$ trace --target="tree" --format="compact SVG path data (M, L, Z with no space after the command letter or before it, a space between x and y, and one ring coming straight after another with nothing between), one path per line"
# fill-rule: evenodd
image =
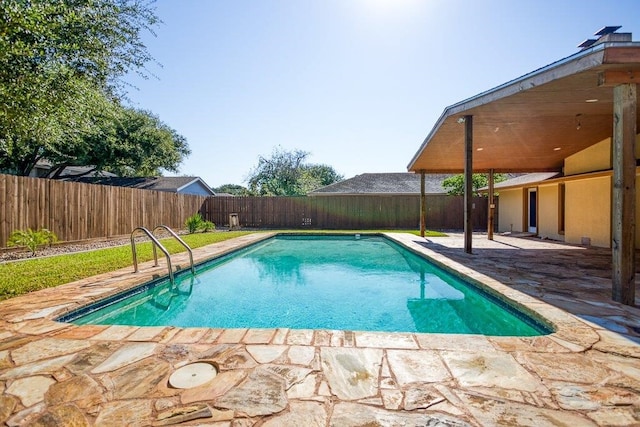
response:
M226 193L231 194L237 196L246 196L250 195L249 190L245 187L240 185L234 184L224 184L220 186L212 189L215 193Z
M160 22L150 2L135 0L3 0L0 4L0 81L2 89L14 94L12 100L32 102L24 97L31 95L32 99L62 95L63 92L42 92L42 87L32 83L40 83L52 77L64 77L55 81L51 79L48 89L64 89L66 78L73 75L89 80L98 86L114 92L122 88L123 83L118 79L129 71L142 69L152 58L141 38L142 32L147 30L153 32L153 27ZM5 108L11 108L13 104L6 104Z
M300 172L299 185L302 194L306 194L311 191L342 180L343 176L339 174L330 166L321 164L313 164L309 165L302 165Z
M0 170L20 175L27 175L39 160L45 158L51 153L69 151L72 145L77 144L78 136L89 131L95 126L94 119L98 112L111 108L111 104L101 91L95 89L88 81L76 78L70 78L65 82L66 92L64 100L60 98L58 103L47 104L36 99L30 107L25 107L21 114L17 115L18 119L12 120L0 107Z
M178 166L190 152L185 138L164 123L156 116L150 112L128 108L120 108L116 115L106 117L102 124L95 132L84 137L81 151L74 156L65 155L60 159L63 166L74 164L95 165L96 169L112 172L120 176L160 176L163 170L178 172Z
M3 0L0 4L0 171L26 175L37 161L50 153L60 153L83 140L75 136L91 130L96 112L102 111L105 103L113 102L124 97L124 83L119 79L131 70L144 74L144 65L152 59L141 39L142 32L153 28L159 21L149 3L136 0Z
M464 175L460 174L445 179L442 183L443 186L449 195L464 195ZM476 173L472 175L472 193L477 196L480 195L478 189L488 186L488 176L485 174ZM494 182L501 182L507 179L504 174L494 174Z
M76 126L56 127L56 119L60 120L61 114L53 114L48 117L53 121L49 134L39 137L35 134L18 140L11 138L6 140L6 150L0 158L0 169L22 175L27 175L39 160L46 159L51 165L47 176L51 178L59 178L67 167L92 165L93 169L87 169L84 174L96 171L109 171L121 176L156 176L161 174L163 170L177 172L179 165L190 152L185 139L151 112L122 107L116 102L108 100L97 91L90 96L85 96L76 100L85 104L75 115L69 114L66 123L74 123Z
M271 196L282 196L305 195L310 191L344 179L332 167L325 165L312 165L304 163L310 153L300 150L287 151L277 146L269 159L260 155L257 167L252 170L248 179L249 189L252 194Z

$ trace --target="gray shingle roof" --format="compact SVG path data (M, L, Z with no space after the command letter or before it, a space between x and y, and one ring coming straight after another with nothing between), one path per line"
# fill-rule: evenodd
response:
M543 181L556 177L561 174L557 172L544 172L542 173L533 173L521 175L501 182L494 185L494 189L504 188L509 187L526 185ZM488 187L485 187L484 190L488 189Z
M180 176L176 177L82 177L73 179L73 181L78 182L93 184L116 186L159 191L176 192L181 188L195 181L199 181L209 189L208 185L198 177L193 177Z
M408 173L364 173L337 183L326 186L308 193L309 196L337 195L411 195L420 195L420 174ZM448 174L425 174L425 194L446 194L446 190L442 186L442 181L448 177L453 176Z

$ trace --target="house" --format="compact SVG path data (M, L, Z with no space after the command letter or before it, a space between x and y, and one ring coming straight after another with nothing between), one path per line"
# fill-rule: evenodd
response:
M207 196L216 196L215 192L199 177L161 177L83 177L71 179L72 181L93 184L126 187L149 190L172 192L184 194Z
M640 43L632 41L631 33L618 33L619 27L605 27L596 33L597 38L581 43L579 52L446 108L408 165L408 170L419 173L464 173L468 181L472 172L502 172L551 173L555 175L533 175L504 185L500 192L500 211L498 229L502 231L527 231L572 243L612 248L613 268L613 299L628 304L634 304L635 248L640 242L640 230L634 226L639 220L637 183L639 150L638 126L640 111L637 106L637 83L640 79ZM471 232L465 222L465 250L471 253ZM465 200L465 209L470 210L470 200Z
M335 183L326 186L310 192L306 195L313 197L334 196L390 195L421 195L421 179L420 174L402 172L400 173L364 173L348 179ZM425 194L446 194L447 192L442 185L442 181L452 175L449 174L434 174L425 176Z

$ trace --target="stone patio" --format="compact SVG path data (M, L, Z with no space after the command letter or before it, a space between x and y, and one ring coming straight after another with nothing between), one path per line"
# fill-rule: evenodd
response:
M474 236L474 254L464 254L462 235L424 239L408 234L392 233L388 236L464 275L504 299L517 301L528 311L553 323L556 333L529 338L323 330L174 328L170 327L79 326L52 321L56 316L166 273L166 267L144 263L137 275L129 268L0 302L0 422L9 425L119 425L294 426L543 426L640 425L640 310L611 302L610 251L566 245L541 240L499 236L490 242L483 235ZM167 380L176 370L196 360L211 363L219 369L217 377L192 389L171 388ZM268 237L271 233L257 233L193 251L196 260L203 260ZM186 255L175 256L174 263L186 268Z

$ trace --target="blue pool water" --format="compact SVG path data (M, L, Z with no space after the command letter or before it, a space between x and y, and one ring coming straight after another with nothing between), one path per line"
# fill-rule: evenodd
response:
M279 236L199 266L195 278L188 274L179 274L173 287L166 281L150 284L126 295L60 319L78 324L113 324L147 326L169 325L181 327L330 329L402 332L463 333L491 335L524 336L542 335L551 332L541 324L444 271L417 255L381 236Z

